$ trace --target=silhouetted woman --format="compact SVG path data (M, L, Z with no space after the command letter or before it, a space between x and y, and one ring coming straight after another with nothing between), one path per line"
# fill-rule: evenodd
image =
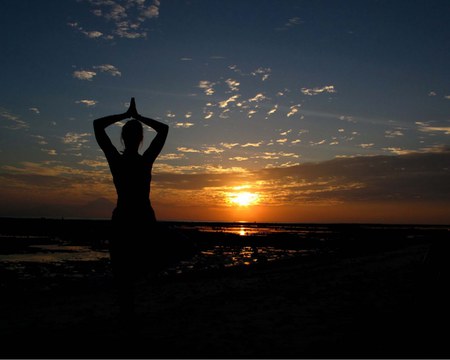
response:
M113 228L110 250L113 271L118 290L120 311L125 320L134 313L134 279L142 270L143 262L150 261L150 256L146 253L152 240L156 243L158 239L151 239L157 237L158 231L155 214L150 201L150 189L152 166L164 146L168 132L168 126L155 120L141 116L137 111L133 97L126 113L108 116L94 120L94 128L96 140L106 156L112 175L117 194L117 205L113 212L112 218ZM134 118L126 123L122 128L122 140L125 147L123 153L119 152L112 143L106 132L105 128L115 123L129 118ZM143 128L142 123L155 130L157 134L149 146L142 155L137 152L143 140Z

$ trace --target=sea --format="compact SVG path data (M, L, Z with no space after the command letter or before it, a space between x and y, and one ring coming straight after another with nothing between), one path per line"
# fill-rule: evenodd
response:
M287 261L308 261L308 259L320 257L349 256L353 253L371 253L438 241L449 238L450 225L368 224L311 224L188 222L162 222L167 229L168 238L159 241L171 241L171 237L177 237L178 243L185 241L196 248L188 256L161 270L159 276L173 276L212 271L222 271L232 268L246 268L259 267ZM0 274L10 279L26 279L31 280L38 277L82 279L88 277L99 277L111 275L109 248L109 239L110 233L108 220L55 219L22 219L0 218Z

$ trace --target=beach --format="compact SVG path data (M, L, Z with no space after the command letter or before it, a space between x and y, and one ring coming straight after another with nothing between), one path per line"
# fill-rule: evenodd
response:
M370 242L365 245L345 244L345 238L338 239L332 251L319 253L315 255L286 257L249 266L242 265L165 274L141 280L136 285L136 320L125 325L119 322L109 258L101 256L94 261L71 261L71 273L67 274L67 264L31 263L1 264L2 294L0 335L2 339L2 357L15 358L318 358L444 358L449 356L444 325L449 319L445 290L447 275L445 260L447 230L443 228L422 233L420 229L413 230L417 237L411 238L410 232L402 239L386 239L391 235L400 235L391 229L356 231L352 228L351 234L385 234L376 245ZM215 233L204 240L218 239L225 234ZM97 249L99 253L108 254L102 249Z

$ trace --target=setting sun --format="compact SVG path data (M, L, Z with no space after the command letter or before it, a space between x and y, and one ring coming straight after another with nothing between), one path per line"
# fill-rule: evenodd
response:
M241 192L239 193L233 193L229 194L229 202L236 205L241 206L248 206L253 205L257 203L259 199L259 195L254 193L246 192Z

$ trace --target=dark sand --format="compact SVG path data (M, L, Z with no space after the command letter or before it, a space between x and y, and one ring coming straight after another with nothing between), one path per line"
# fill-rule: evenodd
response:
M449 251L442 242L423 241L394 247L345 251L328 255L295 258L252 267L241 267L168 276L139 282L137 292L137 317L135 323L124 326L118 322L112 279L108 260L82 264L86 271L78 277L65 278L54 269L36 269L32 271L46 271L56 275L17 280L9 271L2 269L0 323L1 355L5 358L251 358L449 358L447 328L449 319L447 287L448 279L444 255Z

